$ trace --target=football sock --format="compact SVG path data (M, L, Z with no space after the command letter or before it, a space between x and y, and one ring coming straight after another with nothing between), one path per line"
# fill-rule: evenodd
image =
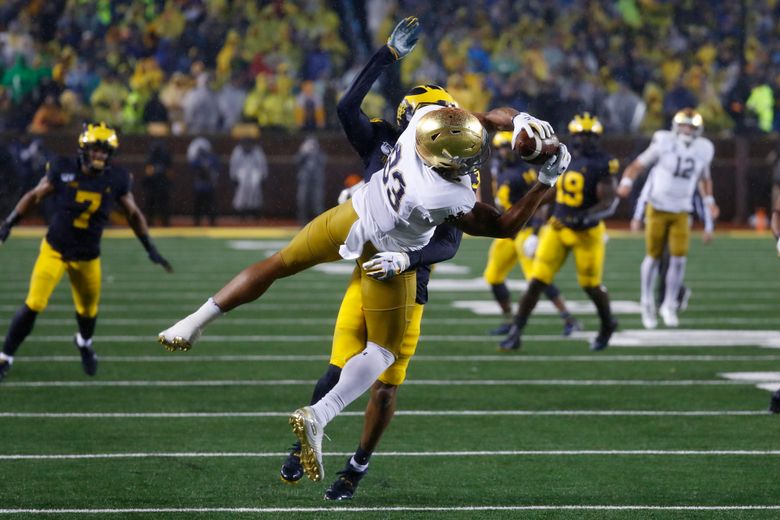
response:
M80 332L76 334L76 343L78 348L82 348L91 347L92 343L92 339L90 337L89 339L85 339Z
M544 293L546 297L550 300L554 300L560 296L560 291L555 285L551 284L544 289Z
M322 399L311 407L317 420L323 428L348 405L363 394L376 380L395 360L394 355L386 349L372 342L367 342L366 348L359 354L353 357L345 364L338 382Z
M312 405L317 403L338 383L342 369L334 365L330 364L326 372L318 381L315 386L310 403Z
M666 288L664 300L665 304L672 306L672 308L676 308L677 296L681 287L685 272L687 258L683 256L671 256L669 263L669 267L666 278Z
M640 271L641 273L641 295L640 300L642 305L655 307L655 301L653 292L653 288L655 284L658 268L659 261L649 256L646 256L642 262Z
M365 450L360 446L356 451L351 460L352 465L363 472L368 465L372 453Z
M567 311L561 311L559 314L559 316L564 320L568 320L570 317L571 319L571 314Z
M213 298L209 298L199 309L184 319L188 321L195 326L195 328L201 329L217 318L224 314L217 304L214 302Z
M602 327L608 326L612 320L609 298L605 286L597 286L593 287L584 288L584 290L588 295L594 304L601 322Z
M501 283L499 284L491 285L491 289L496 300L501 308L504 319L507 323L511 323L512 319L511 302L511 298L510 293L505 283Z
M82 316L77 313L76 318L78 324L79 332L77 336L77 340L80 346L87 346L91 345L91 339L94 333L97 317L88 317Z
M518 313L515 317L514 323L522 330L526 324L529 316L537 304L541 294L545 289L547 285L536 279L532 279L525 293L521 299L519 304Z
M25 304L16 312L12 320L3 345L3 353L7 356L13 356L16 352L21 344L32 330L38 313L32 310Z

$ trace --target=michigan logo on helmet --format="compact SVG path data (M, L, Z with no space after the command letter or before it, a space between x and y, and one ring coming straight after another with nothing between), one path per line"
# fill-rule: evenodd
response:
M512 141L513 132L509 131L500 131L495 133L492 142L493 147L497 149L504 147L511 147Z
M591 133L599 135L603 134L604 129L602 124L596 116L592 116L589 112L575 115L573 119L569 122L568 129L570 134L574 135L582 133Z
M417 109L422 106L435 104L446 107L458 107L457 103L445 89L438 85L431 84L427 85L418 85L409 90L399 105L397 111L397 123L400 129L405 129Z
M674 133L684 137L690 137L690 141L695 137L701 136L703 132L703 118L694 108L684 108L675 114L672 121L672 130ZM682 130L684 126L690 127L691 130Z
M419 121L416 128L416 150L425 163L445 177L456 177L470 173L486 159L489 152L487 144L487 132L477 118L468 112L455 107L448 107L425 114Z
M79 156L83 164L94 170L102 170L113 153L118 147L118 137L116 131L105 124L105 122L101 122L97 125L91 124L86 125L78 139L79 149ZM105 160L93 159L90 157L89 150L94 147L99 147L108 154Z

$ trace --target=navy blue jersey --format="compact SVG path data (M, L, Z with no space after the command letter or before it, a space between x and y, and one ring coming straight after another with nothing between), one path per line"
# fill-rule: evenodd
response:
M360 156L364 165L363 179L368 181L374 173L382 169L401 132L395 125L380 119L369 119L360 108L363 100L375 81L387 66L395 62L395 58L387 46L383 46L372 57L364 68L354 80L338 104L337 113L342 126L350 143ZM426 304L428 299L427 287L431 271L430 264L447 260L454 256L460 244L462 232L450 224L443 224L437 227L430 242L420 250L409 253L410 268L416 268L417 291L415 300L420 304Z
M129 173L120 168L108 167L101 172L94 174L84 174L78 160L62 158L47 164L47 179L54 187L54 209L46 237L51 246L62 255L64 260L90 260L100 256L100 242L103 230L115 201L129 192L131 183Z
M520 161L506 161L496 157L491 164L491 171L493 178L493 190L496 206L502 211L506 211L515 203L524 197L535 183L538 175L537 170L527 163ZM532 216L527 225L536 228L543 223L537 218Z
M576 230L581 230L594 227L600 223L586 218L588 210L598 202L597 187L600 182L617 174L619 167L619 161L605 152L598 150L591 154L579 154L573 157L568 169L556 183L556 201L553 211L553 216L564 225Z

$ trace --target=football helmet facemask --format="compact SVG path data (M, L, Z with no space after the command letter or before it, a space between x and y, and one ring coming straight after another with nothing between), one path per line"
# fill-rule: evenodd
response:
M604 131L603 125L597 117L587 112L584 113L575 115L568 125L569 132L572 137L572 144L574 149L582 153L589 153L593 151L597 148L600 137Z
M427 112L418 122L416 128L416 151L425 163L443 177L453 179L470 173L487 159L489 152L487 133L478 119L467 111L452 107Z
M105 121L96 125L90 124L86 125L78 139L79 149L79 157L82 163L88 167L91 171L102 171L107 165L109 160L114 152L118 147L118 139L116 131L105 124ZM103 150L106 154L106 160L93 160L89 151L96 148Z
M442 87L434 84L418 85L409 90L397 108L397 124L401 131L405 129L417 109L422 106L429 105L437 105L458 108L459 106L452 96Z
M675 114L672 121L672 132L676 134L684 143L689 144L697 137L701 136L703 132L703 118L694 108L684 108Z

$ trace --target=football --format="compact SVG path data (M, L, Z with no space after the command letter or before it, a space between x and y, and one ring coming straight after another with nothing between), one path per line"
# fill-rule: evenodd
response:
M514 149L520 156L525 161L531 164L538 165L544 164L549 158L557 153L559 148L560 142L557 136L553 133L550 137L544 138L534 131L533 135L529 136L526 130L521 130L517 138Z

